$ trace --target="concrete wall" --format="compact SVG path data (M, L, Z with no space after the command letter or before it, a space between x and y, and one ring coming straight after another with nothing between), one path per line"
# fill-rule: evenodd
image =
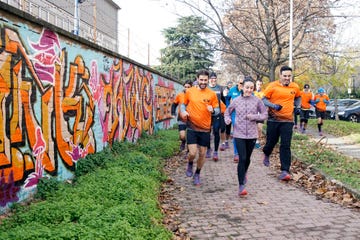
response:
M22 201L30 197L34 192L39 179L46 176L52 176L60 180L72 178L78 160L88 155L100 151L105 147L115 141L126 141L136 142L143 131L151 135L158 129L170 128L175 122L171 117L170 108L174 97L182 85L153 70L75 36L0 2L0 176L0 212L5 211L11 203Z

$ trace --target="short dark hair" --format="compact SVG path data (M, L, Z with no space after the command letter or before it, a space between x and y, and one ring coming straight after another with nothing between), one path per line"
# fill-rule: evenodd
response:
M215 72L211 72L209 78L217 78L217 76Z
M198 71L196 75L197 79L200 75L205 75L209 77L209 71L205 70L206 69L202 69Z
M254 85L255 83L252 77L248 75L247 77L246 75L243 81L243 84L245 84L245 82L252 82Z
M280 74L282 74L282 72L287 71L292 71L292 68L288 66L282 66L280 70Z
M187 84L189 84L191 87L192 85L193 84L191 80L186 80L183 85L183 86Z

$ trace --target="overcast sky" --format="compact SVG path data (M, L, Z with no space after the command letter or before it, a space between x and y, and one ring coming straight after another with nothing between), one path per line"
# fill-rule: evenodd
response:
M122 55L127 56L141 63L146 65L150 62L150 65L157 64L160 56L160 49L165 47L164 39L161 33L163 29L176 26L179 16L185 16L190 14L189 10L184 8L174 0L113 0L120 6L119 17L119 50ZM339 9L335 14L343 16L356 16L353 18L337 18L337 21L342 23L346 22L346 24L339 24L338 35L342 43L347 45L351 44L360 45L360 0L342 0L342 2L348 2L353 5L351 7Z
M122 55L127 56L143 64L148 64L148 56L150 56L150 65L157 63L160 56L160 49L165 47L164 39L161 33L162 30L166 28L176 26L178 17L176 13L180 10L176 8L175 1L161 0L113 0L119 5L121 9L119 12L119 50ZM149 49L150 54L147 53Z

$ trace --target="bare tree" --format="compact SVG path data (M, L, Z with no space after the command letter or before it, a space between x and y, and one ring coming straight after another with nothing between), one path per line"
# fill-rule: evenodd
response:
M222 60L229 71L234 71L245 74L250 74L267 78L271 81L275 80L275 73L277 68L281 65L288 64L289 57L290 27L290 11L289 0L230 0L226 1L208 0L178 0L206 18L212 23L208 26L212 31L218 41L215 50L221 51ZM329 40L335 34L335 28L330 9L340 0L294 0L293 9L292 48L293 59L296 67L296 61L303 59L309 59L327 49Z

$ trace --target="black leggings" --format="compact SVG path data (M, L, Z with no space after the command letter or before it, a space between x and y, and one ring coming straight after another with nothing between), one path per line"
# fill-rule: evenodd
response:
M235 138L235 142L239 157L238 165L237 167L238 179L239 185L243 185L248 168L250 164L251 157L256 141L256 139L245 139Z

